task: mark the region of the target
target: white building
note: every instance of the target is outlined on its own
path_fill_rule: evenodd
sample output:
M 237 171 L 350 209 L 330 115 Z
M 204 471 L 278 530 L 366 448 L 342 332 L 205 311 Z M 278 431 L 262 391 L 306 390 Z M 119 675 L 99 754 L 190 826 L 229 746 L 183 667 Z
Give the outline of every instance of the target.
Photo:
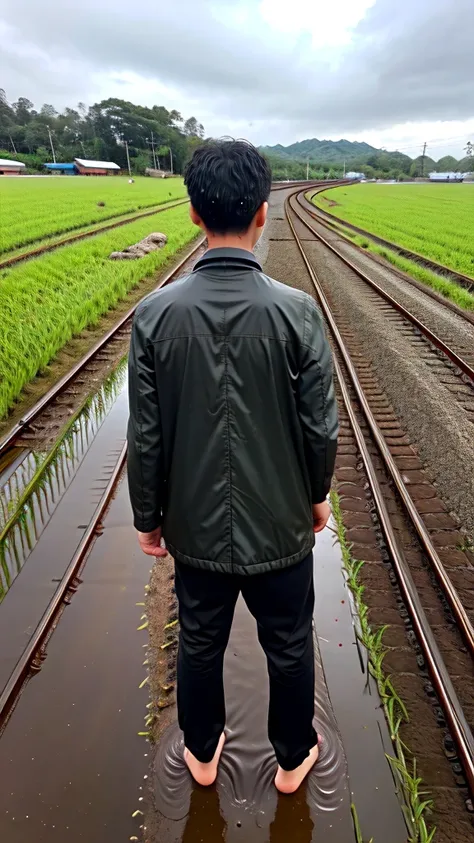
M 0 159 L 0 175 L 18 175 L 25 170 L 25 164 L 21 162 L 13 160 L 7 159 Z
M 453 182 L 462 182 L 466 174 L 452 171 L 443 173 L 433 172 L 429 173 L 430 181 Z
M 364 173 L 351 171 L 346 173 L 346 178 L 349 179 L 358 180 L 365 179 L 365 175 Z

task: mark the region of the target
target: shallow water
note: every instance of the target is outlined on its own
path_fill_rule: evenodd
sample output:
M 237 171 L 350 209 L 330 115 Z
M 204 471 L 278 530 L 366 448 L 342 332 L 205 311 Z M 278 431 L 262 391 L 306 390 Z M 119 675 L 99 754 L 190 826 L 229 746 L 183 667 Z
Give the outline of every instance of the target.
M 323 840 L 329 843 L 354 843 L 354 830 L 351 814 L 351 800 L 359 807 L 364 840 L 374 836 L 375 843 L 402 843 L 406 838 L 406 828 L 384 752 L 390 745 L 378 694 L 366 675 L 365 655 L 359 648 L 354 630 L 350 599 L 342 573 L 340 552 L 329 529 L 318 540 L 318 546 L 314 553 L 316 594 L 315 629 L 316 649 L 315 726 L 321 738 L 320 759 L 301 791 L 292 797 L 278 795 L 273 784 L 276 761 L 266 735 L 268 688 L 265 657 L 258 643 L 255 624 L 242 599 L 238 600 L 231 637 L 225 659 L 225 678 L 227 705 L 227 739 L 220 766 L 216 787 L 210 790 L 194 787 L 183 761 L 183 738 L 176 723 L 164 733 L 158 746 L 154 764 L 154 789 L 160 843 L 199 843 L 225 840 L 229 843 L 285 843 L 290 839 L 296 843 L 310 843 Z M 350 751 L 346 757 L 340 733 L 341 728 Z M 337 723 L 333 705 L 340 719 Z

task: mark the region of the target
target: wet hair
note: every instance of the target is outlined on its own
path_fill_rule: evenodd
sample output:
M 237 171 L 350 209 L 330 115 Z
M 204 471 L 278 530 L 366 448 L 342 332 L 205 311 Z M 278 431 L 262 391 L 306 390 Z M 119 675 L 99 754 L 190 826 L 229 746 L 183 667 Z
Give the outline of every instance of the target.
M 225 138 L 207 143 L 197 148 L 185 169 L 185 181 L 191 202 L 207 229 L 213 233 L 222 234 L 228 233 L 241 234 L 247 231 L 258 209 L 269 197 L 272 177 L 269 164 L 254 146 L 246 141 Z

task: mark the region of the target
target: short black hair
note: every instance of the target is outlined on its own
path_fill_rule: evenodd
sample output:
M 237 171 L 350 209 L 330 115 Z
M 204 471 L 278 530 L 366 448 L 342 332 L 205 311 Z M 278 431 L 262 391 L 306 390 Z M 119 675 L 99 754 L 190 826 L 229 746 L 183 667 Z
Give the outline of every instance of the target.
M 191 202 L 196 211 L 209 231 L 220 234 L 230 233 L 239 234 L 247 231 L 258 209 L 269 198 L 272 178 L 270 166 L 266 160 L 253 145 L 246 141 L 225 138 L 207 143 L 197 148 L 185 169 L 185 181 Z

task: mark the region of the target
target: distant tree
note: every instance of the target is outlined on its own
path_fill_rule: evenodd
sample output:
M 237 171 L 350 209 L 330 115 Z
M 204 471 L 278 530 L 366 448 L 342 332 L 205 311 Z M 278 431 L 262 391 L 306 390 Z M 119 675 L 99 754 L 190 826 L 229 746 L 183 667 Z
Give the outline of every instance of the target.
M 189 117 L 184 123 L 183 130 L 185 135 L 189 137 L 195 137 L 204 138 L 204 127 L 197 121 L 195 117 Z
M 466 156 L 471 157 L 474 155 L 474 144 L 470 141 L 468 141 L 465 148 Z
M 45 103 L 41 108 L 40 112 L 40 116 L 51 120 L 57 117 L 58 113 L 53 105 Z
M 19 124 L 24 125 L 30 121 L 32 117 L 32 113 L 34 105 L 30 100 L 24 97 L 20 97 L 17 102 L 13 103 L 13 108 L 15 112 L 16 119 Z
M 15 112 L 9 104 L 4 89 L 0 89 L 0 124 L 1 140 L 4 140 L 4 134 L 5 132 L 5 142 L 8 137 L 8 129 L 15 124 L 16 120 Z

